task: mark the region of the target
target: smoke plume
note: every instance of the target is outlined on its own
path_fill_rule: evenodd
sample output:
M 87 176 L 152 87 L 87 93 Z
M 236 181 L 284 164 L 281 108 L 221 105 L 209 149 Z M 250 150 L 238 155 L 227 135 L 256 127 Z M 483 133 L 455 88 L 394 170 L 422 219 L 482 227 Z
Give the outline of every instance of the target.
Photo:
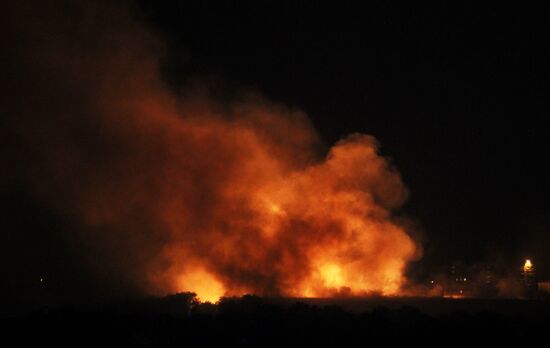
M 76 227 L 69 238 L 78 238 L 78 257 L 92 265 L 97 277 L 108 283 L 120 283 L 137 292 L 160 293 L 194 290 L 201 299 L 214 300 L 220 296 L 253 293 L 261 295 L 304 296 L 356 295 L 373 293 L 398 294 L 405 281 L 404 272 L 407 263 L 420 255 L 418 246 L 391 214 L 408 198 L 399 173 L 378 152 L 379 145 L 373 136 L 354 134 L 340 141 L 320 156 L 320 139 L 304 112 L 269 101 L 255 93 L 242 93 L 231 100 L 217 100 L 189 87 L 185 93 L 173 93 L 163 80 L 159 62 L 165 48 L 126 8 L 107 4 L 99 6 L 78 2 L 34 3 L 9 7 L 2 15 L 3 41 L 8 49 L 2 98 L 2 186 L 18 185 L 49 209 L 74 219 Z

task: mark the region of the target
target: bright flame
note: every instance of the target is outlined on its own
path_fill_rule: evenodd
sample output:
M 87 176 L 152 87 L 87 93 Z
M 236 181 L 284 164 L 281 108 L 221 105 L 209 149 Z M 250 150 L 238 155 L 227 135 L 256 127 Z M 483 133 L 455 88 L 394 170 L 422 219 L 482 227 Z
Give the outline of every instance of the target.
M 249 133 L 236 129 L 240 142 L 227 144 L 223 147 L 237 146 L 236 153 L 243 152 L 249 155 L 232 166 L 233 174 L 229 177 L 217 176 L 216 193 L 209 206 L 189 204 L 185 197 L 165 209 L 166 220 L 174 235 L 174 242 L 166 245 L 165 256 L 173 265 L 165 275 L 169 278 L 185 276 L 179 288 L 196 292 L 204 300 L 215 300 L 224 294 L 232 296 L 247 293 L 266 295 L 305 297 L 356 296 L 371 294 L 397 295 L 405 281 L 404 272 L 407 262 L 416 256 L 416 245 L 404 229 L 391 218 L 391 208 L 400 205 L 404 190 L 399 177 L 378 154 L 374 139 L 366 136 L 356 136 L 342 141 L 332 148 L 326 159 L 317 163 L 290 170 L 292 164 L 282 162 L 259 150 L 266 146 L 254 135 L 246 148 L 241 147 Z
M 180 275 L 177 286 L 179 292 L 193 292 L 196 294 L 199 301 L 216 303 L 223 295 L 225 291 L 223 285 L 213 276 L 205 271 L 200 269 L 193 270 L 194 271 Z
M 527 259 L 524 264 L 523 269 L 524 272 L 528 272 L 532 270 L 533 266 L 531 260 L 529 259 Z
M 14 178 L 60 213 L 76 217 L 89 244 L 83 249 L 105 257 L 99 272 L 117 270 L 130 287 L 144 287 L 143 291 L 154 293 L 194 290 L 203 301 L 216 301 L 220 296 L 250 293 L 260 295 L 321 297 L 335 295 L 398 294 L 406 279 L 404 273 L 407 264 L 419 256 L 417 245 L 408 233 L 402 219 L 396 219 L 394 213 L 406 200 L 408 193 L 399 173 L 388 159 L 380 155 L 378 141 L 370 135 L 353 134 L 328 148 L 324 146 L 307 115 L 295 108 L 271 102 L 254 93 L 229 93 L 239 96 L 234 100 L 211 100 L 205 87 L 193 93 L 191 84 L 175 95 L 164 79 L 155 41 L 132 23 L 128 33 L 123 29 L 125 21 L 111 20 L 122 32 L 98 26 L 97 46 L 93 49 L 73 43 L 97 37 L 86 26 L 90 18 L 75 21 L 85 26 L 67 36 L 66 22 L 32 25 L 44 29 L 42 36 L 45 52 L 21 60 L 32 65 L 26 69 L 16 69 L 27 82 L 29 72 L 42 82 L 44 76 L 52 77 L 52 83 L 39 83 L 29 88 L 15 84 L 30 98 L 11 98 L 7 110 L 14 115 L 7 123 L 8 134 L 29 154 L 28 166 L 14 163 Z M 36 41 L 33 33 L 20 46 Z M 23 100 L 48 101 L 18 105 Z M 14 56 L 26 56 L 27 48 Z M 110 273 L 108 279 L 123 279 Z M 114 254 L 109 250 L 125 250 Z M 112 50 L 117 45 L 125 49 Z
M 333 264 L 327 264 L 320 268 L 320 273 L 325 285 L 329 288 L 338 288 L 344 285 L 344 281 L 341 268 L 337 265 Z

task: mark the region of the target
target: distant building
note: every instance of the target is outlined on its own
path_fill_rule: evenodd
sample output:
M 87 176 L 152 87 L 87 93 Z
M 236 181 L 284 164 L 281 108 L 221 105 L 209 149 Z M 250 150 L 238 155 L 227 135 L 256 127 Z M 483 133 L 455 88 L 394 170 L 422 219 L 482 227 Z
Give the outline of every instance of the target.
M 525 297 L 532 298 L 536 296 L 538 291 L 538 285 L 536 277 L 536 272 L 535 267 L 533 263 L 529 258 L 524 263 L 521 269 L 521 278 Z

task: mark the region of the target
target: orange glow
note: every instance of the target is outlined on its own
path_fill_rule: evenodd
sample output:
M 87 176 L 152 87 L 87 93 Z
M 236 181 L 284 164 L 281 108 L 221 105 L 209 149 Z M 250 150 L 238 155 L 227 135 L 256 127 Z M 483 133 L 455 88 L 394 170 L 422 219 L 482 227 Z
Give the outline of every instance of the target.
M 308 116 L 299 109 L 270 101 L 255 92 L 226 90 L 217 78 L 197 81 L 189 76 L 188 83 L 174 85 L 165 79 L 162 59 L 163 46 L 145 30 L 125 16 L 113 28 L 98 26 L 99 36 L 87 28 L 88 20 L 96 17 L 95 10 L 81 21 L 84 27 L 69 34 L 64 21 L 44 26 L 44 43 L 51 43 L 55 50 L 24 58 L 37 66 L 29 70 L 43 81 L 28 89 L 29 93 L 45 91 L 28 99 L 42 102 L 25 105 L 28 115 L 15 114 L 8 128 L 29 156 L 23 165 L 16 164 L 13 180 L 44 202 L 44 206 L 72 219 L 83 235 L 73 239 L 84 243 L 85 261 L 97 260 L 97 279 L 114 280 L 113 289 L 119 292 L 157 294 L 192 291 L 205 301 L 215 301 L 222 296 L 236 296 L 248 293 L 263 296 L 323 297 L 331 296 L 398 295 L 406 282 L 405 270 L 409 262 L 420 257 L 420 248 L 407 231 L 408 222 L 398 214 L 408 195 L 408 191 L 392 161 L 380 154 L 378 141 L 371 135 L 352 134 L 333 144 L 323 142 Z M 95 38 L 99 45 L 74 45 Z M 34 43 L 34 35 L 21 42 Z M 50 77 L 58 84 L 50 86 Z M 331 115 L 337 123 L 339 115 Z
M 319 271 L 326 287 L 331 288 L 338 288 L 344 285 L 344 280 L 342 275 L 342 271 L 340 267 L 334 264 L 327 264 L 320 268 Z
M 450 295 L 445 295 L 444 298 L 455 299 L 464 299 L 468 297 L 463 294 L 452 294 Z
M 397 173 L 390 168 L 384 158 L 378 156 L 375 139 L 365 136 L 355 136 L 339 143 L 331 149 L 326 159 L 311 165 L 299 167 L 268 155 L 269 150 L 254 134 L 238 128 L 226 128 L 230 140 L 233 131 L 240 142 L 231 141 L 222 147 L 237 147 L 234 152 L 245 152 L 247 156 L 238 160 L 229 173 L 217 177 L 217 194 L 212 206 L 203 211 L 188 203 L 186 197 L 169 203 L 164 210 L 166 221 L 173 234 L 173 242 L 166 245 L 164 256 L 173 266 L 154 282 L 162 286 L 163 279 L 179 278 L 175 290 L 195 291 L 202 300 L 216 301 L 222 295 L 241 295 L 245 293 L 302 297 L 355 296 L 372 294 L 397 295 L 406 280 L 403 274 L 406 263 L 418 255 L 416 244 L 401 226 L 392 220 L 391 209 L 400 205 L 406 192 Z M 198 225 L 197 216 L 205 216 Z M 180 188 L 183 193 L 193 188 Z M 209 128 L 201 128 L 202 133 Z
M 197 297 L 200 301 L 216 303 L 224 294 L 224 286 L 211 275 L 203 270 L 197 269 L 189 273 L 182 274 L 178 279 L 178 285 L 177 283 L 178 292 L 193 292 L 197 294 Z
M 524 264 L 523 269 L 524 272 L 529 272 L 531 271 L 533 267 L 532 263 L 530 259 L 527 259 Z

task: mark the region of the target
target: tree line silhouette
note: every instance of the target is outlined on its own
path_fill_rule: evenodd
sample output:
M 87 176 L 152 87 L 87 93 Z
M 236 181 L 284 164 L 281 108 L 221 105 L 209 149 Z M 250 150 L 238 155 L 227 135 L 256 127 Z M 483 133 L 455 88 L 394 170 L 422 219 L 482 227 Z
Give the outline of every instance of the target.
M 550 313 L 546 310 L 523 313 L 504 314 L 497 311 L 466 312 L 460 311 L 438 315 L 429 315 L 412 306 L 404 306 L 392 309 L 380 306 L 367 311 L 351 311 L 335 305 L 319 306 L 297 300 L 284 302 L 248 295 L 238 298 L 224 298 L 217 304 L 199 302 L 193 293 L 182 293 L 161 298 L 121 301 L 86 306 L 55 308 L 42 308 L 26 313 L 2 318 L 3 346 L 35 346 L 48 344 L 61 347 L 70 346 L 145 346 L 226 347 L 372 347 L 405 345 L 423 347 L 497 345 L 504 346 L 522 346 L 540 339 L 544 342 L 550 325 Z

